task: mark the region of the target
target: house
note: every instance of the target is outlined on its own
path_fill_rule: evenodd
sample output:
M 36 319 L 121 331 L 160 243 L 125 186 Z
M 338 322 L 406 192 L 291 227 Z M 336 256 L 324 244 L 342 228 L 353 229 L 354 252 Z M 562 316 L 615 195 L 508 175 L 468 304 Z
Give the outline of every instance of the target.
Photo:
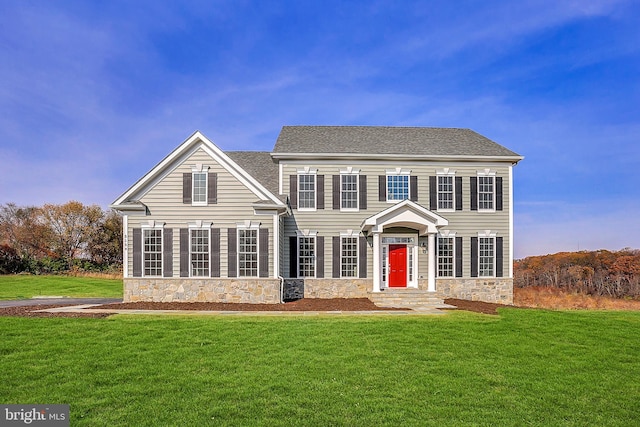
M 277 303 L 284 299 L 368 297 L 377 302 L 384 296 L 402 295 L 406 298 L 454 298 L 509 303 L 513 301 L 513 188 L 512 169 L 523 157 L 469 129 L 438 128 L 351 126 L 284 126 L 272 152 L 223 151 L 198 131 L 192 135 L 116 200 L 111 207 L 123 214 L 124 242 L 124 301 L 199 301 Z

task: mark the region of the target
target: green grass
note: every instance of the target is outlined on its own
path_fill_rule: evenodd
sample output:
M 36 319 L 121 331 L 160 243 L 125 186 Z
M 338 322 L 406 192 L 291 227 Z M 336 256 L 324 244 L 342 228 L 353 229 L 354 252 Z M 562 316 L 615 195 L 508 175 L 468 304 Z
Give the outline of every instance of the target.
M 0 275 L 0 300 L 29 298 L 40 295 L 55 296 L 86 297 L 106 297 L 121 298 L 123 291 L 122 279 L 109 279 L 89 277 L 56 276 L 22 275 Z
M 560 312 L 502 309 L 497 317 L 461 312 L 438 317 L 206 317 L 116 316 L 105 319 L 38 318 L 0 318 L 0 403 L 70 403 L 72 425 L 175 426 L 227 425 L 231 426 L 326 425 L 372 426 L 425 425 L 443 426 L 544 425 L 580 426 L 591 425 L 638 425 L 640 421 L 640 312 Z

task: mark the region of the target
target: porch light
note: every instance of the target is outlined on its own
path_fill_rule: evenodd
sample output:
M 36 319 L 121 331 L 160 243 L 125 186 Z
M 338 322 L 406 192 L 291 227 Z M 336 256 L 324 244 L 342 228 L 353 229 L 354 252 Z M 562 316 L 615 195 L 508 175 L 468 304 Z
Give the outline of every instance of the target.
M 422 253 L 425 254 L 427 253 L 427 246 L 425 242 L 423 240 L 422 243 L 421 242 L 420 246 L 422 249 Z

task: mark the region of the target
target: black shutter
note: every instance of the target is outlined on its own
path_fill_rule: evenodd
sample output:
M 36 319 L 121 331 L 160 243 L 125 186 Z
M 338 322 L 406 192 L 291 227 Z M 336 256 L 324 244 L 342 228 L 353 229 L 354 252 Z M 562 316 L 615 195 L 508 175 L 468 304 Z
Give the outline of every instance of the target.
M 496 177 L 495 179 L 495 183 L 496 205 L 496 210 L 501 211 L 503 210 L 503 181 L 502 177 Z
M 437 176 L 429 176 L 429 209 L 433 211 L 437 210 Z
M 191 204 L 192 202 L 192 173 L 185 173 L 187 172 L 183 173 L 183 204 Z
M 139 228 L 134 228 L 133 231 L 133 277 L 142 277 L 142 230 Z
M 180 231 L 180 277 L 189 277 L 190 266 L 189 253 L 189 244 L 190 246 L 189 237 L 189 228 L 181 228 Z
M 495 247 L 496 255 L 496 277 L 503 277 L 503 237 L 496 237 L 495 240 L 496 249 Z
M 165 228 L 163 231 L 163 252 L 162 256 L 163 260 L 163 277 L 173 277 L 173 229 L 169 228 Z
M 237 232 L 236 228 L 228 228 L 228 278 L 237 277 Z
M 217 204 L 217 173 L 208 173 L 208 191 L 207 200 L 208 204 Z
M 341 196 L 340 192 L 341 186 L 341 175 L 333 175 L 332 180 L 332 200 L 334 210 L 339 210 L 341 205 Z
M 365 175 L 359 175 L 359 209 L 363 210 L 367 209 L 367 176 Z
M 367 278 L 367 252 L 368 246 L 367 241 L 365 236 L 359 236 L 358 244 L 359 244 L 359 256 L 358 260 L 359 266 L 359 278 Z
M 297 236 L 289 236 L 289 278 L 297 278 L 297 265 L 298 261 L 297 250 Z
M 269 229 L 259 229 L 259 277 L 269 277 Z
M 341 272 L 341 236 L 332 236 L 332 278 L 340 278 Z
M 476 237 L 471 237 L 471 277 L 478 277 L 478 238 Z
M 317 199 L 316 208 L 319 209 L 324 209 L 325 207 L 325 203 L 324 198 L 325 194 L 324 189 L 324 175 L 317 175 L 316 178 L 317 191 L 316 192 Z
M 324 278 L 324 236 L 316 236 L 316 278 Z
M 387 197 L 386 192 L 387 188 L 386 187 L 386 176 L 384 175 L 380 175 L 379 178 L 379 201 L 386 201 Z
M 477 211 L 478 207 L 477 198 L 477 177 L 470 177 L 470 197 L 471 205 L 470 209 L 473 211 Z
M 462 237 L 455 237 L 455 277 L 462 277 L 463 267 L 463 250 L 462 252 L 463 242 Z
M 418 177 L 416 176 L 410 176 L 410 200 L 416 202 L 418 201 Z
M 462 177 L 455 177 L 455 189 L 454 187 L 455 195 L 455 209 L 458 210 L 462 210 L 463 208 L 462 182 Z
M 290 175 L 290 187 L 289 196 L 290 204 L 292 209 L 297 209 L 297 175 Z
M 221 277 L 220 266 L 220 228 L 212 228 L 211 231 L 210 257 L 210 271 L 211 277 Z

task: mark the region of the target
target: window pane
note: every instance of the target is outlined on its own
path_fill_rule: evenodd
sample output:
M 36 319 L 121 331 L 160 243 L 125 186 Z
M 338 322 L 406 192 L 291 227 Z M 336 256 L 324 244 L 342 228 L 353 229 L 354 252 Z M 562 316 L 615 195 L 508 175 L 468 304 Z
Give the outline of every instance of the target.
M 454 188 L 453 183 L 453 176 L 438 176 L 438 209 L 453 209 Z
M 258 234 L 258 229 L 238 229 L 238 256 L 239 276 L 244 277 L 258 277 L 258 244 L 257 240 Z
M 453 277 L 454 265 L 454 238 L 450 237 L 438 237 L 438 277 Z
M 478 209 L 493 209 L 494 185 L 494 176 L 478 176 Z
M 193 203 L 207 203 L 207 173 L 193 173 Z
M 341 209 L 358 209 L 358 175 L 341 175 Z
M 162 229 L 144 229 L 144 276 L 162 276 Z
M 299 182 L 298 197 L 298 208 L 307 208 L 311 209 L 315 208 L 315 175 L 298 175 Z
M 481 237 L 479 240 L 479 276 L 484 277 L 490 277 L 494 276 L 494 238 Z
M 205 277 L 209 276 L 209 230 L 191 230 L 191 276 L 196 277 Z
M 409 175 L 387 175 L 387 200 L 404 200 L 409 198 Z
M 298 241 L 299 265 L 299 277 L 315 277 L 315 237 L 299 237 Z
M 341 239 L 342 243 L 341 248 L 341 277 L 357 277 L 358 271 L 358 242 L 356 237 L 345 237 Z

